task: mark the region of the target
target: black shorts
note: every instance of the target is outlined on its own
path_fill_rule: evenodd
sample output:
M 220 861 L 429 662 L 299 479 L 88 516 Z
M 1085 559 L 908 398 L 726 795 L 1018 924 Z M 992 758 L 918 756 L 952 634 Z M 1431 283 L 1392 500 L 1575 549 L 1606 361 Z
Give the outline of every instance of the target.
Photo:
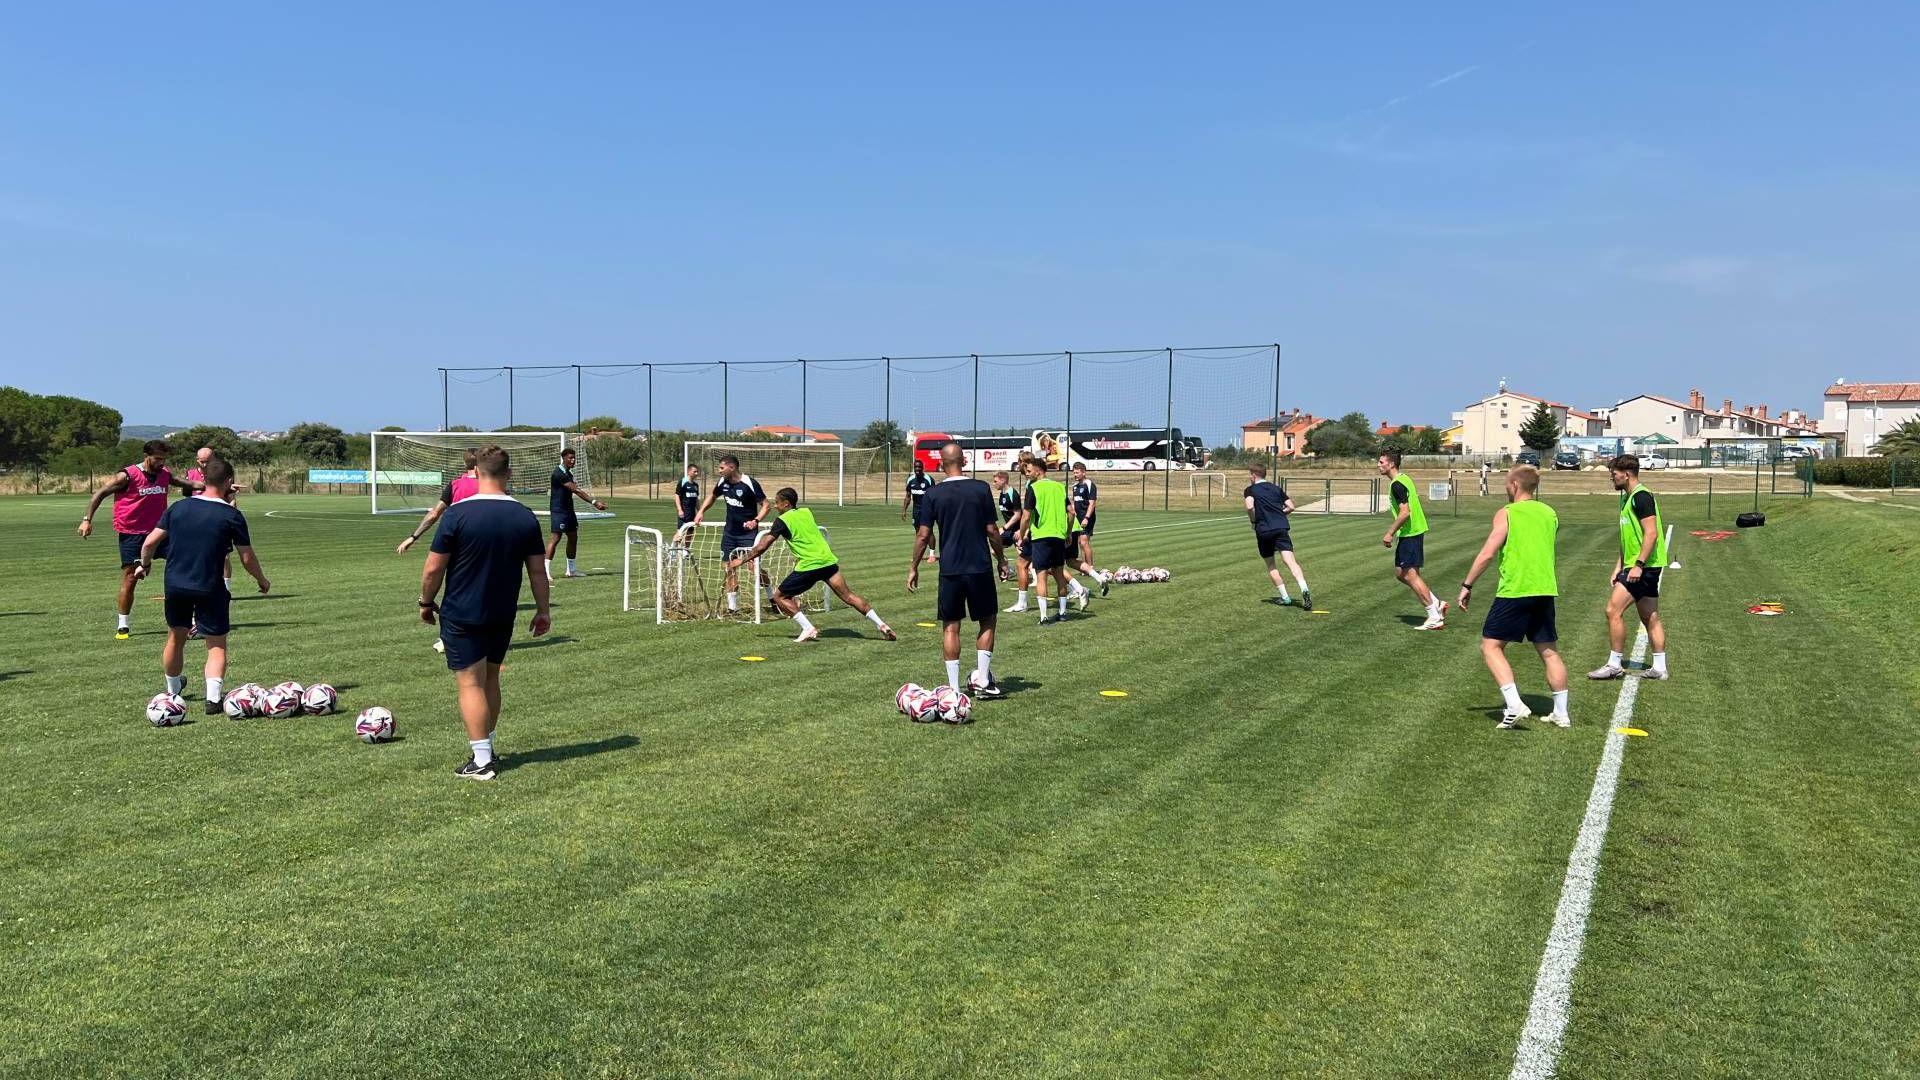
M 170 628 L 187 629 L 197 626 L 203 636 L 222 636 L 230 631 L 230 595 L 224 587 L 209 593 L 164 593 L 164 610 L 166 623 Z
M 1424 565 L 1424 534 L 1399 537 L 1395 548 L 1394 565 L 1402 569 L 1418 569 Z
M 1003 550 L 1016 547 L 1018 537 L 1017 530 L 1009 527 L 1002 530 L 1000 535 L 1000 539 Z
M 1264 558 L 1273 558 L 1277 552 L 1290 552 L 1294 550 L 1290 535 L 1290 530 L 1280 530 L 1276 532 L 1256 534 L 1260 554 Z
M 1091 537 L 1095 530 L 1097 514 L 1087 516 L 1083 524 L 1076 529 L 1077 534 Z
M 1506 642 L 1529 641 L 1538 644 L 1550 644 L 1558 641 L 1555 617 L 1555 598 L 1551 596 L 1497 597 L 1489 608 L 1483 629 L 1483 638 Z
M 1031 564 L 1033 556 L 1033 542 L 1029 539 L 1018 542 L 1017 550 L 1018 558 Z
M 1034 569 L 1044 571 L 1067 565 L 1067 544 L 1065 540 L 1057 538 L 1030 538 L 1031 554 L 1027 557 Z
M 1624 587 L 1635 601 L 1655 599 L 1659 596 L 1659 585 L 1662 568 L 1654 567 L 1642 568 L 1640 579 L 1636 582 L 1627 581 L 1627 569 L 1624 567 L 1614 580 Z
M 970 618 L 977 623 L 985 624 L 994 620 L 997 610 L 997 586 L 991 573 L 974 573 L 961 575 L 942 575 L 939 579 L 937 615 L 942 622 L 955 622 Z
M 778 593 L 790 598 L 796 598 L 804 594 L 817 585 L 828 582 L 839 570 L 837 563 L 823 567 L 805 571 L 796 570 L 785 577 L 780 583 L 777 589 Z
M 721 555 L 723 559 L 731 559 L 736 552 L 753 548 L 757 542 L 757 535 L 750 533 L 738 534 L 730 532 L 723 532 L 722 540 Z
M 569 509 L 562 512 L 550 512 L 550 529 L 553 534 L 577 534 L 579 527 L 578 518 L 573 510 Z
M 134 534 L 117 533 L 122 567 L 137 565 L 141 560 L 141 551 L 148 533 Z M 163 560 L 167 558 L 168 543 L 164 541 L 156 548 L 155 559 Z
M 510 646 L 514 628 L 512 622 L 496 626 L 464 626 L 441 621 L 441 637 L 448 669 L 455 671 L 464 670 L 483 660 L 496 665 L 503 663 Z

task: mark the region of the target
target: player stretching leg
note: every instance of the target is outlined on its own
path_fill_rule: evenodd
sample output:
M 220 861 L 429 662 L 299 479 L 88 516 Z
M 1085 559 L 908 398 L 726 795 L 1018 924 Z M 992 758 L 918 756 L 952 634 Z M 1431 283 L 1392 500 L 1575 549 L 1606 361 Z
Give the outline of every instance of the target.
M 1668 679 L 1665 632 L 1658 608 L 1659 581 L 1669 558 L 1663 520 L 1655 495 L 1639 482 L 1639 459 L 1629 453 L 1615 458 L 1610 464 L 1612 484 L 1622 495 L 1619 516 L 1621 554 L 1614 571 L 1613 584 L 1607 607 L 1610 647 L 1607 662 L 1587 675 L 1594 680 L 1618 679 L 1626 673 L 1623 660 L 1627 630 L 1624 617 L 1627 607 L 1635 606 L 1652 648 L 1651 665 L 1639 673 L 1642 677 L 1658 680 Z
M 1295 510 L 1295 505 L 1282 487 L 1266 480 L 1266 466 L 1255 464 L 1248 467 L 1250 483 L 1243 493 L 1245 507 L 1255 532 L 1259 550 L 1271 580 L 1278 591 L 1278 600 L 1283 606 L 1292 604 L 1283 576 L 1275 564 L 1276 552 L 1301 587 L 1303 607 L 1312 610 L 1311 594 L 1294 554 L 1288 515 Z
M 150 574 L 155 553 L 164 548 L 169 552 L 164 585 L 164 610 L 169 631 L 163 654 L 167 693 L 179 695 L 184 688 L 184 649 L 191 629 L 196 627 L 207 643 L 205 709 L 207 715 L 220 714 L 228 655 L 227 638 L 230 627 L 230 591 L 219 575 L 228 554 L 235 551 L 263 595 L 269 591 L 269 583 L 251 546 L 247 523 L 239 510 L 227 502 L 232 493 L 232 465 L 215 456 L 201 464 L 205 492 L 171 505 L 143 542 L 140 561 L 133 574 L 137 582 Z
M 1036 575 L 1035 588 L 1041 624 L 1048 625 L 1063 617 L 1070 594 L 1084 610 L 1088 592 L 1069 577 L 1066 567 L 1069 511 L 1067 489 L 1060 483 L 1046 478 L 1047 464 L 1043 459 L 1033 458 L 1022 465 L 1029 479 L 1024 502 L 1023 541 L 1030 544 L 1032 566 Z M 1060 586 L 1060 609 L 1058 617 L 1052 614 L 1046 583 L 1049 576 Z
M 1488 538 L 1473 563 L 1457 597 L 1460 611 L 1468 611 L 1473 584 L 1497 557 L 1500 572 L 1497 593 L 1484 625 L 1481 646 L 1482 656 L 1503 697 L 1504 709 L 1497 728 L 1509 729 L 1532 716 L 1517 689 L 1515 676 L 1504 651 L 1507 644 L 1524 640 L 1532 642 L 1542 660 L 1554 702 L 1549 722 L 1563 729 L 1571 725 L 1567 710 L 1568 674 L 1557 648 L 1555 543 L 1557 534 L 1557 514 L 1537 498 L 1539 470 L 1524 464 L 1513 467 L 1505 479 L 1510 504 L 1496 512 Z
M 1076 462 L 1071 469 L 1072 482 L 1071 495 L 1074 539 L 1078 541 L 1070 556 L 1078 556 L 1080 569 L 1100 585 L 1100 596 L 1107 597 L 1109 590 L 1108 577 L 1096 569 L 1092 545 L 1098 502 L 1098 485 L 1088 480 L 1085 464 Z
M 737 456 L 727 453 L 718 460 L 720 479 L 694 514 L 692 525 L 699 526 L 707 509 L 718 499 L 726 505 L 721 551 L 722 559 L 729 559 L 736 551 L 755 547 L 760 519 L 765 513 L 767 501 L 764 491 L 757 481 L 740 471 Z M 725 586 L 728 614 L 739 614 L 738 571 L 730 564 L 726 571 Z
M 578 578 L 584 576 L 578 572 L 576 562 L 579 524 L 572 500 L 577 497 L 599 511 L 607 509 L 605 503 L 594 499 L 578 487 L 574 480 L 572 470 L 577 456 L 573 447 L 562 450 L 560 463 L 550 476 L 550 499 L 549 512 L 551 537 L 545 550 L 545 567 L 551 581 L 551 564 L 562 536 L 566 537 L 566 578 Z
M 1430 591 L 1419 572 L 1424 562 L 1424 537 L 1429 528 L 1413 479 L 1400 470 L 1402 455 L 1397 451 L 1386 451 L 1379 456 L 1377 464 L 1379 474 L 1390 477 L 1389 492 L 1396 514 L 1392 525 L 1382 540 L 1383 546 L 1395 548 L 1396 578 L 1408 586 L 1426 609 L 1427 618 L 1417 629 L 1436 630 L 1444 627 L 1447 604 Z
M 947 684 L 960 689 L 961 621 L 970 617 L 976 625 L 976 667 L 965 685 L 976 699 L 995 699 L 1005 696 L 992 675 L 991 660 L 997 623 L 997 595 L 992 570 L 1001 535 L 992 493 L 987 483 L 964 476 L 965 456 L 959 444 L 950 442 L 941 448 L 941 463 L 945 479 L 928 493 L 916 538 L 906 585 L 910 592 L 917 591 L 921 559 L 936 539 L 947 556 L 940 562 L 937 616 L 943 624 L 943 655 Z
M 756 561 L 776 539 L 785 539 L 794 555 L 796 569 L 774 588 L 771 598 L 776 608 L 793 618 L 802 629 L 794 642 L 801 643 L 817 640 L 821 635 L 800 606 L 799 598 L 816 585 L 824 583 L 846 604 L 872 621 L 886 641 L 896 640 L 896 635 L 872 607 L 850 589 L 825 536 L 810 510 L 799 507 L 799 495 L 792 487 L 777 490 L 773 504 L 775 519 L 769 530 L 761 535 L 752 549 L 736 556 L 728 563 L 729 569 L 736 569 L 741 563 Z
M 151 440 L 143 445 L 143 461 L 129 466 L 93 495 L 78 528 L 78 535 L 84 539 L 92 534 L 92 520 L 101 502 L 111 495 L 114 499 L 113 520 L 119 543 L 121 563 L 121 577 L 118 593 L 118 619 L 115 640 L 128 640 L 135 583 L 134 570 L 141 560 L 145 537 L 157 525 L 165 511 L 168 494 L 176 487 L 189 496 L 198 489 L 194 483 L 173 477 L 165 466 L 170 447 L 162 440 Z M 167 558 L 166 550 L 163 544 L 155 551 L 155 557 Z

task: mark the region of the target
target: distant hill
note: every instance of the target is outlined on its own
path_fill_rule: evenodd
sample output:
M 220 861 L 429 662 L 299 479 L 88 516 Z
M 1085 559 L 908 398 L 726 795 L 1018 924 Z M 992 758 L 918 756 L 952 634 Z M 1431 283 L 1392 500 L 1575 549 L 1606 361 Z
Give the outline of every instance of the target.
M 184 430 L 187 425 L 123 425 L 120 434 L 121 439 L 148 439 L 161 438 L 172 432 Z

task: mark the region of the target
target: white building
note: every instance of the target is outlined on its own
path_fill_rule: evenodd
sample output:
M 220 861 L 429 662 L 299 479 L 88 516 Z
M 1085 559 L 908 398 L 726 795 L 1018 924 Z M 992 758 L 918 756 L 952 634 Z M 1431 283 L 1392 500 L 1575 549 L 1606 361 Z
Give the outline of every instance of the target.
M 1717 443 L 1747 443 L 1818 438 L 1820 431 L 1803 412 L 1789 409 L 1776 413 L 1767 405 L 1750 405 L 1737 410 L 1731 397 L 1723 400 L 1718 410 L 1709 411 L 1703 392 L 1694 388 L 1685 402 L 1653 394 L 1636 395 L 1602 411 L 1608 420 L 1607 434 L 1629 441 L 1652 435 L 1665 436 L 1683 449 L 1701 449 Z
M 1508 389 L 1503 381 L 1498 392 L 1472 404 L 1452 416 L 1463 454 L 1472 455 L 1513 455 L 1526 447 L 1519 437 L 1520 430 L 1539 405 L 1546 404 L 1564 436 L 1607 435 L 1604 418 L 1562 404 Z
M 1820 433 L 1840 441 L 1843 455 L 1864 456 L 1886 432 L 1909 420 L 1920 418 L 1920 382 L 1849 383 L 1838 379 L 1825 393 L 1823 415 L 1819 427 Z

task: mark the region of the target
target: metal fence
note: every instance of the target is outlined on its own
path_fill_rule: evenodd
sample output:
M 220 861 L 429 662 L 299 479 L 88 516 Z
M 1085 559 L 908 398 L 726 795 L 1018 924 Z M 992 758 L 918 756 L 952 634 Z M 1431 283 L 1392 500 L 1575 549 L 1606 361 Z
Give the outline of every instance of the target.
M 681 471 L 681 447 L 687 439 L 736 439 L 753 427 L 776 425 L 835 435 L 852 447 L 876 421 L 884 430 L 974 438 L 1132 428 L 1167 434 L 1149 459 L 1124 465 L 1090 461 L 1104 505 L 1170 508 L 1208 507 L 1240 489 L 1188 480 L 1204 466 L 1187 458 L 1173 433 L 1210 449 L 1227 446 L 1271 453 L 1279 447 L 1281 347 L 1269 345 L 860 358 L 440 368 L 443 429 L 581 428 L 590 417 L 613 417 L 638 434 L 615 461 L 605 454 L 593 471 L 633 494 L 662 495 Z M 850 500 L 892 501 L 911 466 L 911 445 L 885 440 L 873 455 L 868 475 L 846 478 Z

